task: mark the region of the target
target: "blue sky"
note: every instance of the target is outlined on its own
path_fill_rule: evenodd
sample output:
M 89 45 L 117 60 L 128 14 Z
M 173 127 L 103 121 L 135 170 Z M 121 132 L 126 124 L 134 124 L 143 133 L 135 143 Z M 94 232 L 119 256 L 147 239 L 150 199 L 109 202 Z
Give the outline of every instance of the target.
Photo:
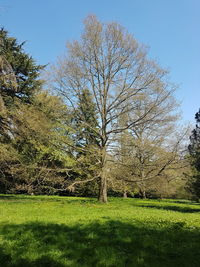
M 97 1 L 93 0 L 8 0 L 0 0 L 0 26 L 2 26 L 20 41 L 27 41 L 25 47 L 26 51 L 30 53 L 39 64 L 53 63 L 59 55 L 63 54 L 67 40 L 78 39 L 83 28 L 82 23 L 83 19 L 89 14 L 96 14 L 99 19 L 106 22 L 113 21 L 117 21 L 130 31 L 139 42 L 146 44 L 150 48 L 149 53 L 150 57 L 154 58 L 159 62 L 161 66 L 170 70 L 170 80 L 180 86 L 176 94 L 177 98 L 181 103 L 183 121 L 195 124 L 194 115 L 200 107 L 200 0 L 101 0 Z

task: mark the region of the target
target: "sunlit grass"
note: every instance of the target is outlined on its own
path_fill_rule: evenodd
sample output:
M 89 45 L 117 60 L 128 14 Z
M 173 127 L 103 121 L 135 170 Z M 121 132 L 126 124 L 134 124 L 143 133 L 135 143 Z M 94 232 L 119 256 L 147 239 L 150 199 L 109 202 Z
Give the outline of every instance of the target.
M 95 199 L 70 197 L 28 196 L 0 195 L 0 266 L 115 266 L 160 266 L 200 266 L 200 205 L 191 201 L 161 200 L 148 200 L 111 198 L 108 204 L 100 204 Z

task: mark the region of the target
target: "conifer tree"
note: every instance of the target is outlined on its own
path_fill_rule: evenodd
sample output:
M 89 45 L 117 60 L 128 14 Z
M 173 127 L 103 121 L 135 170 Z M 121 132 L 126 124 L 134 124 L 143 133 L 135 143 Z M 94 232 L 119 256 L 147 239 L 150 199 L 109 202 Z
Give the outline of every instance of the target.
M 195 197 L 200 198 L 200 108 L 199 111 L 195 114 L 196 126 L 192 133 L 190 137 L 190 143 L 188 147 L 190 155 L 191 165 L 193 170 L 193 174 L 188 184 L 188 188 L 192 193 Z
M 91 94 L 89 90 L 88 89 L 84 89 L 81 93 L 79 97 L 78 106 L 75 112 L 74 117 L 76 123 L 77 129 L 77 136 L 78 140 L 81 146 L 81 144 L 85 146 L 92 145 L 99 145 L 99 138 L 96 133 L 98 128 L 98 123 L 97 108 L 94 102 Z
M 14 106 L 20 105 L 20 103 L 30 103 L 33 95 L 36 90 L 40 88 L 41 82 L 38 78 L 41 70 L 44 66 L 37 65 L 30 55 L 24 52 L 23 47 L 24 43 L 19 44 L 16 38 L 9 36 L 7 31 L 1 28 L 0 33 L 0 138 L 4 137 L 10 138 L 9 130 L 11 130 L 12 120 L 9 113 Z
M 87 88 L 83 89 L 79 96 L 76 109 L 72 113 L 72 126 L 75 131 L 74 136 L 74 151 L 76 156 L 77 162 L 73 178 L 74 180 L 72 184 L 69 188 L 72 191 L 80 192 L 82 194 L 89 194 L 96 195 L 97 193 L 98 187 L 94 180 L 96 180 L 98 176 L 99 168 L 99 162 L 100 160 L 99 155 L 100 141 L 99 137 L 97 133 L 99 128 L 97 109 L 92 95 Z

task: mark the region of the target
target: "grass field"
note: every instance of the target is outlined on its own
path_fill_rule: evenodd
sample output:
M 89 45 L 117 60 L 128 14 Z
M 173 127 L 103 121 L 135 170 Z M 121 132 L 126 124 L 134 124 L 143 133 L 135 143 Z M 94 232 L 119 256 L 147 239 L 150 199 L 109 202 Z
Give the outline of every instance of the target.
M 124 267 L 129 266 L 168 267 L 187 267 L 200 266 L 200 205 L 189 201 L 161 200 L 148 200 L 111 198 L 109 204 L 100 204 L 94 199 L 84 198 L 64 197 L 0 195 L 0 267 L 15 266 L 27 267 L 32 266 L 40 267 L 49 266 L 75 266 L 90 267 L 103 266 Z

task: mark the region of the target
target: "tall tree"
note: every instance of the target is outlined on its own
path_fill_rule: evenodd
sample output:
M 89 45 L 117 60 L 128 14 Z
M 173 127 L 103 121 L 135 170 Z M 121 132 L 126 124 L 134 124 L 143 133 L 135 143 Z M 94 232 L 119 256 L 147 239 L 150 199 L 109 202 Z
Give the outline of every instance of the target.
M 188 183 L 188 188 L 192 193 L 195 197 L 200 198 L 200 110 L 195 114 L 196 126 L 194 130 L 193 130 L 191 135 L 190 138 L 190 143 L 188 147 L 190 155 L 190 159 L 191 165 L 193 169 L 193 174 Z
M 8 35 L 7 31 L 1 28 L 0 33 L 0 137 L 1 147 L 0 151 L 1 155 L 1 176 L 3 181 L 6 177 L 11 175 L 5 170 L 9 170 L 10 166 L 10 159 L 12 162 L 17 160 L 17 154 L 13 147 L 10 146 L 13 140 L 13 130 L 17 127 L 15 118 L 15 112 L 17 108 L 21 106 L 22 103 L 30 103 L 33 95 L 35 91 L 39 88 L 41 83 L 38 78 L 39 76 L 39 72 L 43 67 L 36 64 L 32 58 L 27 54 L 23 50 L 23 43 L 18 45 L 17 39 Z
M 30 55 L 24 52 L 23 47 L 24 43 L 18 44 L 17 39 L 8 35 L 7 31 L 1 28 L 0 33 L 0 61 L 1 63 L 0 70 L 1 92 L 12 97 L 14 96 L 21 99 L 28 99 L 39 86 L 42 82 L 38 80 L 39 72 L 45 66 L 37 65 Z
M 5 30 L 1 28 L 0 33 L 0 141 L 1 145 L 0 150 L 0 159 L 1 191 L 6 191 L 12 189 L 16 190 L 16 185 L 19 188 L 26 187 L 26 192 L 39 185 L 52 184 L 52 177 L 55 180 L 55 175 L 57 179 L 53 184 L 58 184 L 58 177 L 66 176 L 66 165 L 69 165 L 69 154 L 64 143 L 67 131 L 65 126 L 64 119 L 67 120 L 66 107 L 64 115 L 63 108 L 63 103 L 56 97 L 51 96 L 44 92 L 41 92 L 41 82 L 39 79 L 40 71 L 43 67 L 35 63 L 31 56 L 24 52 L 23 48 L 23 44 L 18 44 L 17 39 L 9 36 Z
M 100 178 L 101 181 L 100 186 L 99 200 L 103 202 L 107 202 L 107 164 L 108 160 L 109 146 L 112 142 L 112 138 L 117 134 L 129 128 L 137 126 L 146 118 L 151 121 L 154 119 L 154 112 L 157 106 L 165 99 L 167 95 L 171 95 L 173 90 L 171 85 L 167 81 L 166 76 L 167 72 L 159 67 L 154 61 L 148 59 L 146 49 L 135 40 L 133 36 L 117 23 L 104 24 L 99 22 L 95 16 L 88 16 L 84 22 L 85 26 L 84 31 L 79 41 L 75 41 L 68 44 L 68 53 L 66 57 L 60 60 L 54 70 L 54 78 L 53 85 L 72 108 L 76 108 L 81 92 L 87 88 L 92 95 L 98 110 L 98 130 L 93 128 L 94 133 L 98 135 L 100 142 L 101 165 Z M 149 100 L 139 117 L 133 117 L 124 127 L 120 127 L 117 122 L 119 117 L 123 114 L 137 110 L 138 98 L 141 97 L 143 92 L 149 92 Z
M 38 79 L 40 71 L 44 66 L 37 65 L 32 58 L 28 54 L 24 52 L 23 47 L 23 43 L 18 45 L 17 39 L 8 35 L 7 31 L 1 28 L 0 33 L 0 137 L 2 138 L 3 136 L 9 138 L 8 129 L 12 125 L 10 115 L 9 117 L 9 112 L 14 105 L 20 104 L 20 101 L 27 103 L 31 101 L 31 98 L 34 93 L 41 85 L 41 81 Z M 17 100 L 19 102 L 14 102 Z

